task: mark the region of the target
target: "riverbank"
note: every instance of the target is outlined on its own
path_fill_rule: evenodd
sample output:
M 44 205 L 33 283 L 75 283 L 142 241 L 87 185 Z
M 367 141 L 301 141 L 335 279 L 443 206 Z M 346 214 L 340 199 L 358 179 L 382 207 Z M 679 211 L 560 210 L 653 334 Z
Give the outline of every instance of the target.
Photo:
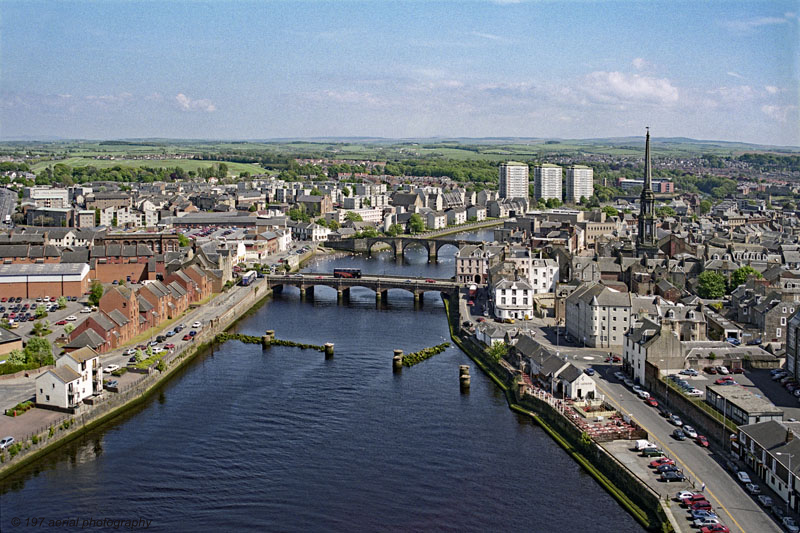
M 162 372 L 153 369 L 119 393 L 104 392 L 102 398 L 96 398 L 92 406 L 83 406 L 79 412 L 72 414 L 67 414 L 39 432 L 21 441 L 22 449 L 13 457 L 3 456 L 4 460 L 0 466 L 0 481 L 88 432 L 103 425 L 143 402 L 159 388 L 170 380 L 177 372 L 212 344 L 216 336 L 224 332 L 240 320 L 256 311 L 273 294 L 269 289 L 260 290 L 264 284 L 261 279 L 247 290 L 242 297 L 227 302 L 227 308 L 211 321 L 208 326 L 199 332 L 192 343 L 163 359 L 167 367 Z
M 591 441 L 585 442 L 577 430 L 570 431 L 565 418 L 547 403 L 518 394 L 520 389 L 508 369 L 490 359 L 485 349 L 467 337 L 461 335 L 458 326 L 461 322 L 458 302 L 450 302 L 445 297 L 444 302 L 452 340 L 503 391 L 510 409 L 531 418 L 547 433 L 631 515 L 643 526 L 651 531 L 675 531 L 674 525 L 669 512 L 665 510 L 656 494 L 600 447 Z

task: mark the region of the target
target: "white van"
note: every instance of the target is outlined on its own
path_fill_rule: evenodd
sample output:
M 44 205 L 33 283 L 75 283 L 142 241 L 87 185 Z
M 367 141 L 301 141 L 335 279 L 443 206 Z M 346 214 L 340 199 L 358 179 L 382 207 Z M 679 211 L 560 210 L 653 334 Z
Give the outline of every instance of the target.
M 641 451 L 645 449 L 653 448 L 657 448 L 657 445 L 653 443 L 646 440 L 637 440 L 635 443 L 635 447 L 636 451 Z

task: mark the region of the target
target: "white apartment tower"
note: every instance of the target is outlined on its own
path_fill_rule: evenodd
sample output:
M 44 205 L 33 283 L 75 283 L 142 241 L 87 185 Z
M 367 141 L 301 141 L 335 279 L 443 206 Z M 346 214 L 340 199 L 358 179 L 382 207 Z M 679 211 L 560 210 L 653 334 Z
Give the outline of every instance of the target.
M 562 200 L 562 170 L 560 166 L 549 164 L 544 164 L 534 168 L 534 190 L 535 200 L 544 199 L 555 199 Z
M 527 164 L 518 162 L 509 162 L 500 164 L 499 171 L 499 198 L 506 199 L 518 198 L 527 199 L 529 195 L 528 193 L 529 185 L 529 170 Z
M 581 165 L 575 165 L 566 169 L 566 196 L 565 201 L 568 203 L 580 203 L 581 196 L 588 199 L 592 197 L 593 193 L 593 169 L 589 167 Z

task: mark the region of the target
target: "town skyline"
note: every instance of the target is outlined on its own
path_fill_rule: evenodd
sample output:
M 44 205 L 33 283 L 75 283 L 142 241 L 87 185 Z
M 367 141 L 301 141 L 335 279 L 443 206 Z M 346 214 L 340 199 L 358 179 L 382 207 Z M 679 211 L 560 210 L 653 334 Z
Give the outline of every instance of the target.
M 575 139 L 639 136 L 643 125 L 652 126 L 655 138 L 679 137 L 799 147 L 798 110 L 798 19 L 796 2 L 721 4 L 658 3 L 516 2 L 410 2 L 388 5 L 353 2 L 275 2 L 264 4 L 233 2 L 215 7 L 193 1 L 166 5 L 95 3 L 75 2 L 58 3 L 4 2 L 0 112 L 2 139 L 45 139 L 178 138 L 182 139 L 435 138 L 552 138 Z

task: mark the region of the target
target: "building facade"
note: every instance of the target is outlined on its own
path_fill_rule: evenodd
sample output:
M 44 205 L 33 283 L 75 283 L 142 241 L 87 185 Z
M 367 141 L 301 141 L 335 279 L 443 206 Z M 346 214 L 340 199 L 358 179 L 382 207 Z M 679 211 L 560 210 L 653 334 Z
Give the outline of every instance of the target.
M 570 203 L 579 203 L 582 197 L 589 199 L 594 194 L 593 189 L 593 169 L 589 167 L 581 165 L 574 165 L 566 169 L 566 193 L 565 202 Z
M 535 200 L 544 199 L 544 200 L 553 199 L 562 200 L 562 170 L 560 166 L 548 164 L 545 164 L 534 168 L 534 194 Z
M 499 197 L 503 199 L 514 198 L 528 198 L 529 182 L 529 169 L 527 164 L 516 162 L 508 162 L 500 165 L 499 170 Z

